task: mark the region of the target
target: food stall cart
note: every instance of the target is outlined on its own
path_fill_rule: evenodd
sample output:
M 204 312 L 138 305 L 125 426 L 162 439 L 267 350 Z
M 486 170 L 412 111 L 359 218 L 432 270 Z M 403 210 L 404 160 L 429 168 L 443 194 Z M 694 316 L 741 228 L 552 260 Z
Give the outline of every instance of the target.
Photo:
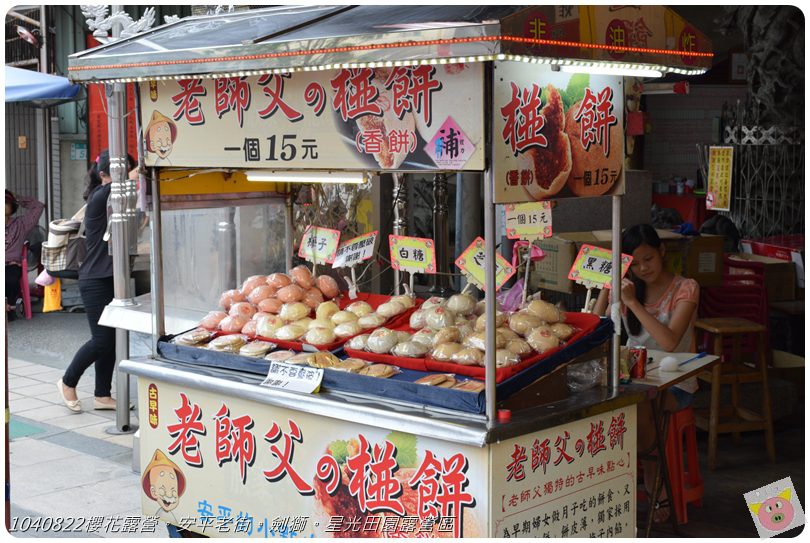
M 618 245 L 620 196 L 623 191 L 623 74 L 703 73 L 710 58 L 705 38 L 664 8 L 645 7 L 630 20 L 613 17 L 605 7 L 425 6 L 349 6 L 269 9 L 186 19 L 71 57 L 69 71 L 74 81 L 136 83 L 140 91 L 139 110 L 152 181 L 152 246 L 153 286 L 149 307 L 155 346 L 151 358 L 120 361 L 119 369 L 138 377 L 143 513 L 211 536 L 632 536 L 635 532 L 635 405 L 646 398 L 648 388 L 617 385 L 618 340 L 610 320 L 570 312 L 564 319 L 575 327 L 566 343 L 504 367 L 497 367 L 503 317 L 496 312 L 497 206 L 576 196 L 614 195 L 614 247 Z M 325 348 L 304 357 L 315 369 L 273 380 L 271 362 L 184 345 L 182 319 L 167 330 L 165 266 L 190 266 L 180 255 L 195 232 L 186 229 L 167 246 L 161 206 L 182 210 L 273 206 L 285 216 L 282 229 L 262 228 L 269 216 L 248 214 L 228 224 L 265 231 L 266 241 L 252 248 L 260 255 L 284 234 L 284 262 L 263 260 L 262 275 L 293 270 L 294 232 L 289 182 L 374 182 L 377 172 L 484 171 L 483 306 L 480 311 L 481 367 L 455 367 L 453 382 L 483 377 L 483 391 L 416 384 L 416 379 L 449 371 L 434 359 L 418 359 L 389 379 L 335 370 Z M 568 395 L 564 371 L 574 361 L 610 361 L 603 385 Z M 217 265 L 194 269 L 200 299 L 222 273 Z M 416 307 L 383 323 L 415 338 Z M 110 309 L 121 328 L 144 317 L 143 305 Z M 232 290 L 252 273 L 238 256 L 236 270 L 220 283 Z M 617 287 L 621 265 L 618 250 L 604 269 Z M 235 246 L 226 248 L 244 254 L 241 231 L 229 232 Z M 198 251 L 216 253 L 222 248 L 213 235 Z M 423 259 L 405 246 L 405 263 Z M 345 291 L 337 301 L 343 311 L 352 301 Z M 683 39 L 665 40 L 675 30 Z M 243 302 L 227 299 L 226 308 Z

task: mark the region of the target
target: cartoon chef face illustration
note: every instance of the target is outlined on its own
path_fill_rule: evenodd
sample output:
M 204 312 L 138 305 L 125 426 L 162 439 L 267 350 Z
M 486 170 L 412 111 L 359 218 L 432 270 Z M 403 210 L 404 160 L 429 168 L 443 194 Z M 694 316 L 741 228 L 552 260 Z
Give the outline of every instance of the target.
M 167 158 L 172 151 L 174 143 L 177 137 L 177 128 L 173 120 L 166 116 L 155 110 L 146 129 L 146 145 L 147 151 L 157 154 L 159 158 L 163 159 Z
M 185 476 L 177 465 L 173 462 L 160 450 L 156 450 L 147 468 L 143 471 L 142 480 L 142 487 L 147 497 L 157 502 L 161 511 L 169 512 L 178 507 L 179 499 L 185 491 L 186 482 Z

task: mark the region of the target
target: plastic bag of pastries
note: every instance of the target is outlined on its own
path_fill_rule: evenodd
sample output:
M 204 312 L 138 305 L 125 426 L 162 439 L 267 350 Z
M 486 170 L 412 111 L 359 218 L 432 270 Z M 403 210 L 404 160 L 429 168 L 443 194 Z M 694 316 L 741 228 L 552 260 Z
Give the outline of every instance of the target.
M 344 338 L 354 336 L 360 333 L 362 329 L 358 323 L 355 321 L 353 322 L 348 322 L 337 325 L 334 329 L 335 336 L 338 338 Z
M 447 302 L 446 307 L 457 314 L 462 315 L 469 315 L 473 314 L 476 308 L 476 300 L 470 294 L 455 294 L 450 297 Z
M 292 358 L 296 353 L 290 350 L 282 350 L 280 351 L 275 351 L 267 354 L 263 359 L 270 361 L 285 362 Z
M 245 296 L 247 296 L 256 288 L 263 285 L 266 285 L 267 276 L 261 275 L 255 275 L 247 278 L 243 283 L 241 287 L 240 292 Z
M 424 357 L 431 348 L 426 345 L 413 341 L 399 342 L 392 350 L 392 354 L 396 356 L 412 358 L 419 358 Z
M 556 323 L 550 326 L 552 332 L 562 341 L 568 340 L 573 334 L 574 330 L 572 326 L 564 323 Z
M 442 307 L 446 305 L 447 301 L 445 298 L 438 297 L 434 296 L 429 298 L 422 303 L 421 309 L 425 309 L 425 310 L 437 307 Z
M 484 352 L 475 348 L 464 348 L 451 356 L 451 362 L 468 366 L 482 366 L 484 363 Z
M 314 358 L 315 353 L 309 353 L 306 352 L 302 353 L 295 354 L 285 360 L 286 363 L 294 365 L 311 365 L 310 363 Z
M 307 331 L 304 341 L 309 344 L 316 345 L 323 345 L 332 343 L 337 339 L 334 330 L 327 328 L 313 328 Z
M 274 335 L 274 339 L 289 341 L 295 341 L 302 337 L 308 331 L 304 327 L 294 324 L 289 324 L 281 327 L 276 330 Z
M 318 318 L 311 320 L 307 327 L 308 329 L 319 328 L 323 328 L 334 329 L 335 327 L 334 323 L 332 323 L 331 319 L 323 319 Z
M 179 335 L 173 339 L 174 344 L 192 346 L 201 344 L 209 340 L 213 337 L 214 333 L 203 328 L 198 328 Z
M 221 321 L 227 317 L 227 313 L 220 311 L 211 311 L 201 320 L 200 325 L 201 327 L 209 330 L 213 330 L 217 329 Z
M 257 334 L 260 336 L 270 338 L 275 338 L 275 334 L 279 328 L 281 328 L 285 324 L 282 318 L 274 314 L 261 318 L 257 322 Z
M 543 353 L 559 346 L 560 341 L 558 337 L 552 333 L 548 327 L 538 327 L 529 334 L 526 338 L 526 340 L 535 351 L 539 353 Z
M 476 318 L 475 325 L 474 327 L 475 331 L 481 331 L 485 330 L 486 324 L 486 315 L 481 315 Z M 507 316 L 505 313 L 498 311 L 495 318 L 496 328 L 502 327 L 506 324 L 507 320 Z
M 258 305 L 262 300 L 269 298 L 275 295 L 277 289 L 275 289 L 265 284 L 261 284 L 261 285 L 252 290 L 247 296 L 247 301 L 254 305 Z
M 445 383 L 449 380 L 453 380 L 455 385 L 455 377 L 451 374 L 429 374 L 418 379 L 413 383 L 429 386 L 440 386 Z
M 358 373 L 368 366 L 370 364 L 368 362 L 355 358 L 347 358 L 340 361 L 333 369 L 346 372 L 353 373 Z
M 332 299 L 338 296 L 339 292 L 339 288 L 336 280 L 332 277 L 328 275 L 321 275 L 316 278 L 315 284 L 316 286 L 326 299 Z
M 463 338 L 462 344 L 466 347 L 472 347 L 483 351 L 486 350 L 486 332 L 476 332 Z M 506 338 L 496 331 L 495 338 L 495 349 L 501 349 L 505 347 L 507 342 Z
M 554 305 L 548 302 L 541 300 L 533 300 L 527 305 L 526 310 L 539 318 L 543 321 L 551 324 L 564 321 L 564 314 Z
M 396 302 L 401 304 L 407 309 L 411 308 L 415 306 L 415 301 L 413 296 L 405 295 L 399 295 L 391 298 L 390 302 Z
M 304 317 L 304 318 L 294 321 L 287 323 L 290 324 L 294 324 L 300 326 L 306 330 L 309 330 L 311 323 L 315 320 L 309 317 Z
M 234 316 L 236 315 L 245 317 L 248 319 L 252 318 L 255 313 L 257 312 L 257 308 L 248 302 L 239 302 L 232 305 L 229 311 L 229 316 Z
M 481 381 L 473 380 L 467 380 L 463 381 L 459 381 L 453 388 L 453 390 L 458 390 L 467 392 L 478 393 L 484 391 L 485 387 L 485 383 Z
M 377 313 L 387 319 L 396 316 L 405 312 L 406 311 L 406 307 L 400 303 L 395 301 L 390 301 L 379 305 L 376 310 Z
M 241 330 L 241 333 L 250 336 L 255 336 L 257 333 L 257 321 L 252 319 L 245 324 Z
M 426 310 L 426 325 L 432 329 L 437 330 L 455 325 L 456 316 L 454 312 L 444 307 L 434 307 Z
M 497 327 L 497 332 L 503 336 L 507 341 L 514 339 L 518 339 L 521 337 L 515 332 L 507 327 Z
M 521 360 L 520 356 L 514 353 L 507 349 L 498 349 L 496 352 L 496 366 L 499 368 L 512 366 L 518 364 Z
M 235 353 L 239 351 L 241 347 L 245 345 L 248 341 L 246 337 L 239 334 L 231 334 L 227 335 L 223 335 L 213 339 L 208 344 L 209 350 L 229 352 Z
M 304 265 L 299 265 L 290 270 L 289 275 L 293 282 L 295 284 L 306 290 L 313 287 L 315 283 L 315 281 L 308 267 Z
M 291 302 L 283 305 L 278 315 L 284 320 L 288 322 L 292 322 L 297 321 L 306 317 L 310 314 L 310 308 L 305 304 L 301 302 Z
M 529 355 L 533 352 L 531 347 L 524 339 L 516 339 L 508 340 L 506 345 L 506 349 L 520 357 L 524 357 Z
M 316 309 L 320 304 L 324 302 L 324 297 L 320 290 L 314 287 L 305 291 L 302 297 L 301 301 L 311 309 Z
M 316 318 L 324 320 L 331 320 L 331 318 L 334 314 L 339 312 L 340 310 L 338 306 L 335 302 L 331 301 L 326 301 L 318 305 L 316 309 Z
M 358 322 L 358 317 L 354 313 L 346 311 L 340 311 L 332 315 L 331 320 L 336 325 L 344 324 L 350 322 Z
M 311 367 L 320 368 L 333 368 L 340 364 L 340 359 L 332 353 L 327 351 L 320 351 L 313 354 L 312 358 L 307 362 Z
M 542 320 L 534 314 L 526 312 L 518 312 L 513 314 L 509 318 L 509 322 L 508 327 L 519 335 L 524 336 L 533 329 L 542 324 Z
M 350 349 L 357 350 L 366 350 L 367 346 L 368 334 L 362 334 L 356 336 L 352 338 L 347 342 L 345 346 Z
M 367 340 L 367 350 L 379 354 L 388 354 L 398 342 L 398 335 L 395 331 L 385 328 L 380 328 L 370 334 Z
M 399 368 L 385 364 L 372 364 L 359 371 L 359 374 L 379 378 L 388 378 L 401 372 Z
M 398 343 L 400 343 L 413 340 L 412 339 L 412 334 L 408 332 L 399 330 L 397 331 Z
M 457 327 L 447 327 L 436 331 L 433 337 L 433 345 L 434 347 L 440 344 L 453 342 L 457 343 L 461 343 L 462 339 L 462 335 Z
M 263 300 L 259 302 L 258 307 L 259 311 L 268 313 L 277 314 L 280 312 L 283 302 L 277 298 L 272 297 Z
M 277 291 L 276 296 L 282 303 L 291 303 L 300 301 L 303 297 L 305 290 L 300 286 L 296 284 L 291 284 L 281 288 Z
M 230 315 L 223 319 L 219 324 L 219 329 L 227 333 L 236 333 L 240 332 L 250 319 L 248 317 L 237 315 Z
M 366 329 L 376 328 L 383 325 L 387 319 L 384 317 L 375 313 L 373 313 L 359 318 L 357 321 L 361 328 L 365 330 Z
M 253 341 L 241 347 L 239 351 L 240 355 L 258 358 L 264 357 L 268 351 L 276 347 L 276 345 L 272 343 L 264 341 Z
M 436 332 L 429 328 L 424 329 L 420 330 L 413 335 L 411 340 L 416 342 L 425 344 L 429 347 L 433 347 L 433 339 Z
M 267 276 L 266 283 L 270 286 L 274 287 L 278 290 L 284 287 L 289 286 L 292 282 L 291 278 L 287 274 L 281 273 L 274 273 Z
M 355 301 L 348 305 L 345 309 L 347 311 L 353 313 L 359 317 L 363 317 L 372 314 L 374 311 L 370 304 L 364 301 Z
M 430 353 L 430 357 L 438 361 L 447 362 L 451 361 L 452 357 L 453 356 L 464 348 L 460 343 L 451 342 L 447 343 L 442 343 L 434 347 Z
M 426 327 L 426 311 L 420 309 L 413 312 L 410 317 L 409 321 L 409 325 L 411 329 L 416 330 L 420 330 Z
M 233 290 L 228 290 L 222 293 L 219 300 L 219 306 L 227 312 L 234 303 L 246 301 L 245 295 L 242 294 L 240 290 L 236 289 L 231 289 Z

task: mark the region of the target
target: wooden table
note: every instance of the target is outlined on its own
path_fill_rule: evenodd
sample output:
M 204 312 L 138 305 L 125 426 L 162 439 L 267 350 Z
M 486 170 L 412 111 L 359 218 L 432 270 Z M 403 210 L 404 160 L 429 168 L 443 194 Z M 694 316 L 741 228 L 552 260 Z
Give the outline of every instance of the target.
M 654 459 L 656 463 L 656 471 L 654 479 L 653 494 L 650 498 L 650 508 L 644 537 L 649 537 L 652 525 L 655 508 L 660 492 L 660 486 L 663 481 L 670 504 L 670 518 L 675 532 L 679 533 L 677 518 L 672 500 L 673 496 L 665 452 L 669 420 L 669 413 L 663 411 L 664 391 L 677 384 L 696 376 L 702 372 L 718 364 L 721 360 L 716 355 L 707 355 L 679 367 L 677 372 L 665 372 L 660 369 L 661 360 L 666 356 L 672 356 L 677 359 L 679 364 L 695 356 L 695 353 L 667 353 L 662 351 L 648 350 L 648 358 L 647 371 L 644 379 L 633 379 L 633 383 L 654 387 L 658 392 L 652 404 L 653 417 L 655 422 L 657 455 Z M 639 456 L 651 456 L 652 451 L 647 451 Z

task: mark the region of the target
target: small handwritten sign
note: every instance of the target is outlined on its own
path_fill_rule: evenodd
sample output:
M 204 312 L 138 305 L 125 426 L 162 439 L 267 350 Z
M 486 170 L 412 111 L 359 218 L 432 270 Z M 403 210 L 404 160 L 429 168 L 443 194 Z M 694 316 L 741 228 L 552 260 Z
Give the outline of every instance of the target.
M 324 373 L 323 369 L 296 365 L 273 361 L 269 369 L 268 374 L 261 386 L 281 389 L 309 394 L 316 393 L 320 388 Z
M 706 199 L 706 208 L 711 210 L 722 211 L 729 211 L 730 207 L 730 197 L 732 185 L 733 159 L 733 147 L 729 146 L 710 146 L 709 151 L 708 184 Z
M 339 245 L 332 267 L 334 268 L 350 267 L 367 260 L 373 256 L 378 234 L 378 230 L 353 238 Z
M 485 261 L 485 242 L 483 238 L 477 237 L 459 257 L 455 261 L 457 267 L 467 276 L 468 280 L 483 290 L 485 290 L 486 278 L 484 265 Z M 502 287 L 511 276 L 515 274 L 516 270 L 500 253 L 496 253 L 496 291 Z
M 316 226 L 309 226 L 304 234 L 299 250 L 298 256 L 312 263 L 319 264 L 332 263 L 335 259 L 339 243 L 341 233 L 339 231 Z
M 389 240 L 391 264 L 393 269 L 413 273 L 419 273 L 436 274 L 435 242 L 431 239 L 403 236 L 389 235 Z
M 512 239 L 520 239 L 531 241 L 552 236 L 552 220 L 551 203 L 547 201 L 519 204 L 506 204 L 505 209 L 507 238 Z
M 568 278 L 588 287 L 611 288 L 612 260 L 612 250 L 585 244 L 581 248 L 569 273 Z M 621 254 L 622 265 L 621 276 L 624 277 L 629 269 L 632 259 L 631 255 Z

